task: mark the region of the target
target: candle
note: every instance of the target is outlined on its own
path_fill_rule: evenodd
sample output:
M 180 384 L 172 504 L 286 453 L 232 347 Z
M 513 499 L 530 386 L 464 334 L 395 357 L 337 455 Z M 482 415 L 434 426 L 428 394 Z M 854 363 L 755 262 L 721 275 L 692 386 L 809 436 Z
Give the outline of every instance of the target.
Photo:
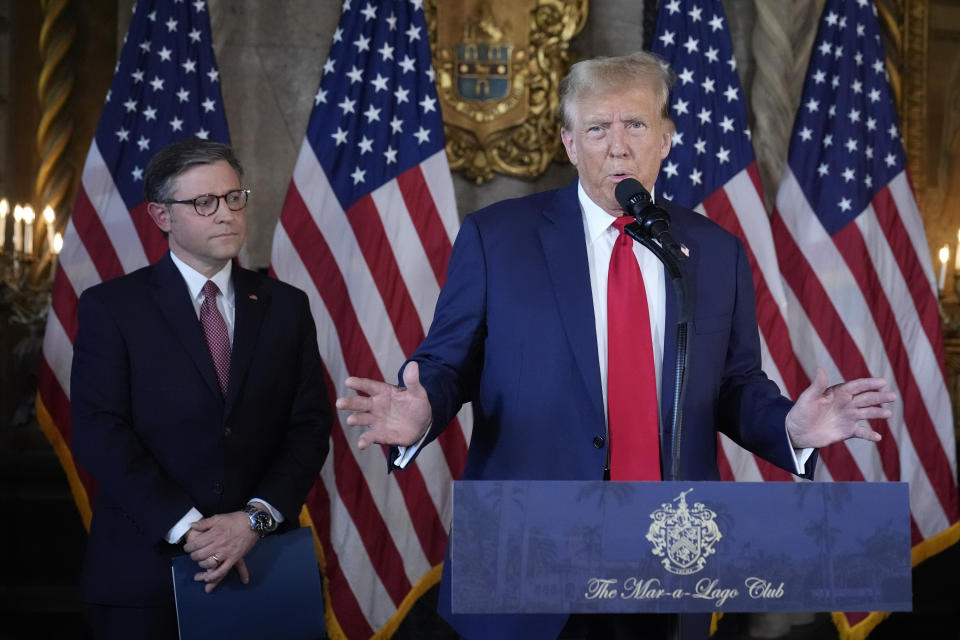
M 22 208 L 19 204 L 14 207 L 13 247 L 15 253 L 22 251 L 22 215 L 23 217 Z
M 63 244 L 63 238 L 61 233 L 57 232 L 54 237 L 54 240 L 52 244 L 52 253 L 56 256 L 60 254 L 62 250 Z
M 957 249 L 955 255 L 955 271 L 960 272 L 960 229 L 958 229 L 958 240 Z
M 24 243 L 23 252 L 28 255 L 33 255 L 33 224 L 35 220 L 35 214 L 31 206 L 28 205 L 23 208 L 24 232 Z
M 5 246 L 6 226 L 6 221 L 9 211 L 9 204 L 6 198 L 0 199 L 0 252 L 2 252 Z
M 52 252 L 54 241 L 54 226 L 56 219 L 55 213 L 52 207 L 46 206 L 43 211 L 43 218 L 45 223 L 47 240 L 47 250 Z
M 939 276 L 939 290 L 943 291 L 945 283 L 947 263 L 949 256 L 949 249 L 947 245 L 944 245 L 939 251 L 939 258 L 941 265 Z

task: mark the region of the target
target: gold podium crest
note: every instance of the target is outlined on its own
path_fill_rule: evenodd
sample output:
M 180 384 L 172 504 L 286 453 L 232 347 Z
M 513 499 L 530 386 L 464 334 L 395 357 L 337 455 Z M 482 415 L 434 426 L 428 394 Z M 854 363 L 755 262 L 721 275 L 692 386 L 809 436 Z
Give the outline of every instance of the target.
M 558 85 L 568 66 L 568 43 L 585 25 L 588 0 L 432 0 L 428 5 L 428 20 L 437 79 L 437 87 L 445 124 L 446 150 L 452 170 L 464 169 L 467 177 L 479 183 L 492 178 L 494 172 L 532 179 L 543 173 L 560 148 Z

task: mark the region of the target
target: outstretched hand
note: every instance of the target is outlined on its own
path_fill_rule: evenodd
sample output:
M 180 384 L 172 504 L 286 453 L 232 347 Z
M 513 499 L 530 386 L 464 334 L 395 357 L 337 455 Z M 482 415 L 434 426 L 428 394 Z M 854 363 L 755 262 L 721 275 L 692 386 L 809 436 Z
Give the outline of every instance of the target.
M 403 378 L 404 386 L 400 387 L 371 379 L 351 377 L 345 381 L 346 387 L 366 395 L 337 398 L 336 408 L 354 412 L 346 420 L 348 425 L 368 428 L 358 438 L 359 449 L 363 449 L 372 444 L 381 444 L 393 446 L 409 446 L 415 444 L 425 434 L 431 423 L 432 412 L 426 391 L 419 381 L 419 367 L 417 361 L 410 361 L 404 369 Z
M 878 378 L 862 378 L 827 387 L 828 379 L 826 372 L 818 367 L 813 383 L 801 394 L 796 403 L 786 416 L 786 427 L 793 446 L 798 449 L 811 447 L 817 448 L 852 438 L 859 438 L 875 442 L 881 440 L 881 435 L 872 429 L 864 421 L 872 419 L 885 419 L 892 416 L 892 411 L 884 405 L 897 400 L 896 393 L 879 391 L 887 384 L 885 380 Z

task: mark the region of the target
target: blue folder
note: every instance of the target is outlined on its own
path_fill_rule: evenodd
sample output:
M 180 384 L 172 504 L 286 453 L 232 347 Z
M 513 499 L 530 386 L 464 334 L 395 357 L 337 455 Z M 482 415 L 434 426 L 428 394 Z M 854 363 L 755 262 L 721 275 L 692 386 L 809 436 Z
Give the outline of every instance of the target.
M 205 593 L 203 582 L 195 582 L 192 577 L 201 569 L 188 555 L 173 558 L 172 569 L 178 621 L 181 640 L 208 640 L 212 638 L 228 638 L 235 640 L 274 638 L 313 640 L 326 637 L 322 585 L 310 528 L 301 528 L 285 534 L 268 536 L 258 542 L 245 559 L 250 575 L 250 584 L 242 585 L 235 570 L 231 571 L 211 594 Z

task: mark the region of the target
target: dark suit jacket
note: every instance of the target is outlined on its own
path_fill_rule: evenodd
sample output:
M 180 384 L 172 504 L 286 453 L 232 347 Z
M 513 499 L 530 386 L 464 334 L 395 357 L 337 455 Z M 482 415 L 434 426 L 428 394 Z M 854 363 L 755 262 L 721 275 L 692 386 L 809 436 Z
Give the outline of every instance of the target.
M 427 441 L 437 437 L 464 402 L 474 401 L 475 422 L 463 479 L 601 480 L 607 455 L 604 413 L 595 325 L 582 218 L 575 181 L 567 187 L 493 205 L 465 218 L 452 252 L 447 277 L 428 336 L 411 359 L 416 360 L 432 406 L 433 425 Z M 752 451 L 793 473 L 793 452 L 785 433 L 784 418 L 791 405 L 762 371 L 751 273 L 745 249 L 739 240 L 703 216 L 664 201 L 671 216 L 673 237 L 690 247 L 691 258 L 683 264 L 695 307 L 688 341 L 690 355 L 682 434 L 680 479 L 718 480 L 716 431 L 721 431 Z M 562 627 L 566 616 L 453 616 L 449 608 L 449 567 L 446 563 L 440 597 L 440 613 L 467 637 L 552 638 Z M 676 349 L 676 301 L 668 278 L 660 413 L 663 424 L 672 425 L 673 371 Z M 669 437 L 661 442 L 661 460 L 669 460 Z
M 297 526 L 300 508 L 326 456 L 331 419 L 313 321 L 304 292 L 234 265 L 232 276 L 235 292 L 235 327 L 227 398 L 221 394 L 211 356 L 184 280 L 168 254 L 155 264 L 86 290 L 79 300 L 79 331 L 75 343 L 71 382 L 73 450 L 77 459 L 99 484 L 81 586 L 81 599 L 91 603 L 142 606 L 172 603 L 170 556 L 183 550 L 164 541 L 167 531 L 194 506 L 206 516 L 241 509 L 250 497 L 265 499 L 285 517 L 284 527 Z

